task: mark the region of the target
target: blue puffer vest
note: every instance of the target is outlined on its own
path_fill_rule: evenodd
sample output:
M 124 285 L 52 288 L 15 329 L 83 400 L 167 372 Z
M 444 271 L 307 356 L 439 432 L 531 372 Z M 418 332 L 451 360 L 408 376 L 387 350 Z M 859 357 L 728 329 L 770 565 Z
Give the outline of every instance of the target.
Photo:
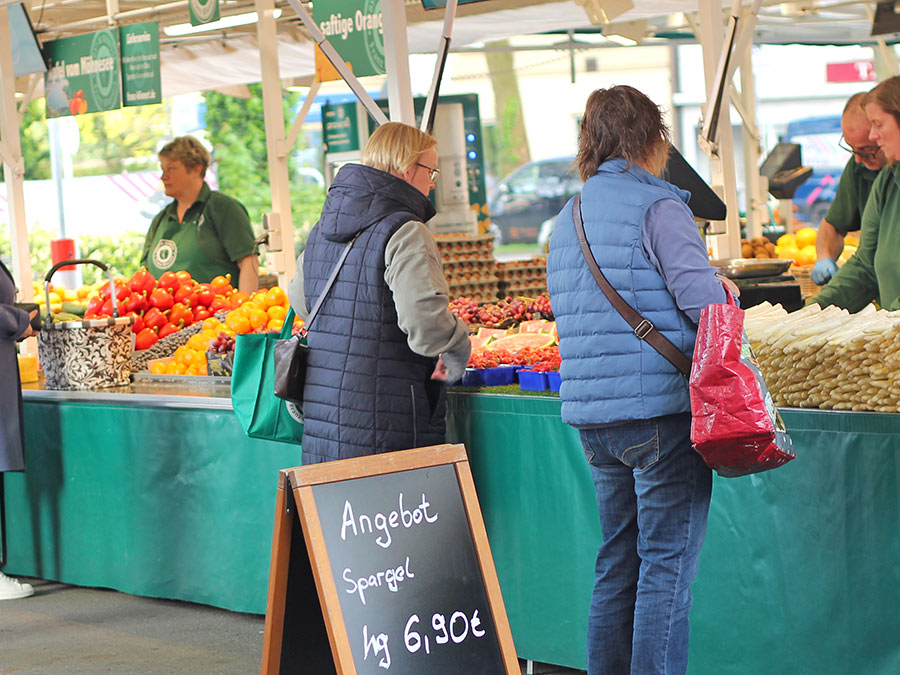
M 305 464 L 443 443 L 445 435 L 445 385 L 430 378 L 437 360 L 417 355 L 408 347 L 407 336 L 399 328 L 393 296 L 384 279 L 386 245 L 399 227 L 410 221 L 427 221 L 436 213 L 432 204 L 421 192 L 400 179 L 382 171 L 357 164 L 344 165 L 330 187 L 320 220 L 311 231 L 304 254 L 304 286 L 307 306 L 312 309 L 347 242 L 360 233 L 310 329 L 308 340 L 310 351 L 304 397 L 305 422 L 302 449 Z
M 687 380 L 650 345 L 637 338 L 630 327 L 603 294 L 587 267 L 575 235 L 571 199 L 559 214 L 548 254 L 548 287 L 560 337 L 562 421 L 575 427 L 586 427 L 652 418 L 691 410 Z M 693 353 L 697 328 L 677 307 L 659 272 L 651 264 L 642 245 L 642 230 L 648 208 L 658 200 L 676 198 L 686 203 L 689 194 L 633 165 L 627 169 L 625 160 L 616 159 L 605 162 L 583 187 L 582 211 L 587 239 L 598 264 L 611 284 L 629 304 L 690 358 Z

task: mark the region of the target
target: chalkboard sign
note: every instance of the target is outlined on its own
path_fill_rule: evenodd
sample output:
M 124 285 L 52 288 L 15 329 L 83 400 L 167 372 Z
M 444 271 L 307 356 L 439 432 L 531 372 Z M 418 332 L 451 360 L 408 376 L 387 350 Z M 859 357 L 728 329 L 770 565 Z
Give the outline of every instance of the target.
M 464 447 L 460 445 L 442 445 L 281 471 L 264 642 L 263 673 L 326 673 L 477 674 L 520 673 L 518 663 Z

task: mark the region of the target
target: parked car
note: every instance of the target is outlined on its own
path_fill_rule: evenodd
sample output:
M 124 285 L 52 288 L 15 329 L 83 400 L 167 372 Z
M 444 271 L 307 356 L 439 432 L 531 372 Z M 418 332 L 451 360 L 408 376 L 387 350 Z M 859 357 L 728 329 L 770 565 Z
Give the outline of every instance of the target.
M 789 122 L 783 141 L 800 144 L 802 165 L 813 168 L 813 174 L 798 188 L 793 197 L 795 210 L 794 217 L 797 221 L 809 223 L 812 227 L 817 227 L 833 201 L 842 171 L 850 155 L 839 147 L 841 136 L 840 115 L 833 115 L 799 119 Z
M 582 190 L 582 183 L 573 166 L 574 156 L 569 156 L 530 162 L 518 168 L 498 183 L 488 198 L 488 206 L 492 233 L 495 239 L 495 245 L 514 242 L 532 242 L 537 241 L 541 225 L 550 218 L 555 218 L 568 199 Z

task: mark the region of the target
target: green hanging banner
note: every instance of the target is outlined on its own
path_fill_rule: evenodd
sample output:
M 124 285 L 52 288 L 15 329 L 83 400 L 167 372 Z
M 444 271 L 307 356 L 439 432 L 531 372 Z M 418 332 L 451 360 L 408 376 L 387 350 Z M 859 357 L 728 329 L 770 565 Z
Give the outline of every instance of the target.
M 220 16 L 218 0 L 189 0 L 189 4 L 190 22 L 192 26 L 197 26 L 220 20 Z
M 357 105 L 355 101 L 341 104 L 323 104 L 322 109 L 323 139 L 326 152 L 331 153 L 357 151 L 361 149 L 359 138 L 359 134 L 357 110 Z
M 349 63 L 354 74 L 360 77 L 385 73 L 385 61 L 382 17 L 380 0 L 329 0 L 329 2 L 319 2 L 313 4 L 313 18 L 332 46 L 336 49 L 342 60 Z
M 121 67 L 119 55 L 118 31 L 114 28 L 103 31 L 60 39 L 43 44 L 43 51 L 48 64 L 48 71 L 45 76 L 46 117 L 59 117 L 117 109 L 121 107 Z
M 161 94 L 161 86 L 159 44 L 159 30 L 157 21 L 119 27 L 121 50 L 121 58 L 123 101 L 124 107 L 160 103 L 162 99 Z

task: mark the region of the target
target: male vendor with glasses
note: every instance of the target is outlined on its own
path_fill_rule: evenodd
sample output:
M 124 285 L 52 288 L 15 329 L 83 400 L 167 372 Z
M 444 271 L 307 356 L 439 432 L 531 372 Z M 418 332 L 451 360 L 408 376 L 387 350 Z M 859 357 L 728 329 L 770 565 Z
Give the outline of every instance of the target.
M 858 93 L 849 99 L 843 112 L 841 121 L 842 137 L 839 147 L 853 154 L 842 173 L 834 200 L 819 226 L 816 243 L 817 261 L 810 275 L 811 280 L 819 286 L 829 282 L 838 269 L 836 262 L 842 251 L 846 234 L 860 228 L 862 216 L 874 179 L 887 162 L 879 146 L 869 140 L 870 123 L 861 104 L 865 93 Z

